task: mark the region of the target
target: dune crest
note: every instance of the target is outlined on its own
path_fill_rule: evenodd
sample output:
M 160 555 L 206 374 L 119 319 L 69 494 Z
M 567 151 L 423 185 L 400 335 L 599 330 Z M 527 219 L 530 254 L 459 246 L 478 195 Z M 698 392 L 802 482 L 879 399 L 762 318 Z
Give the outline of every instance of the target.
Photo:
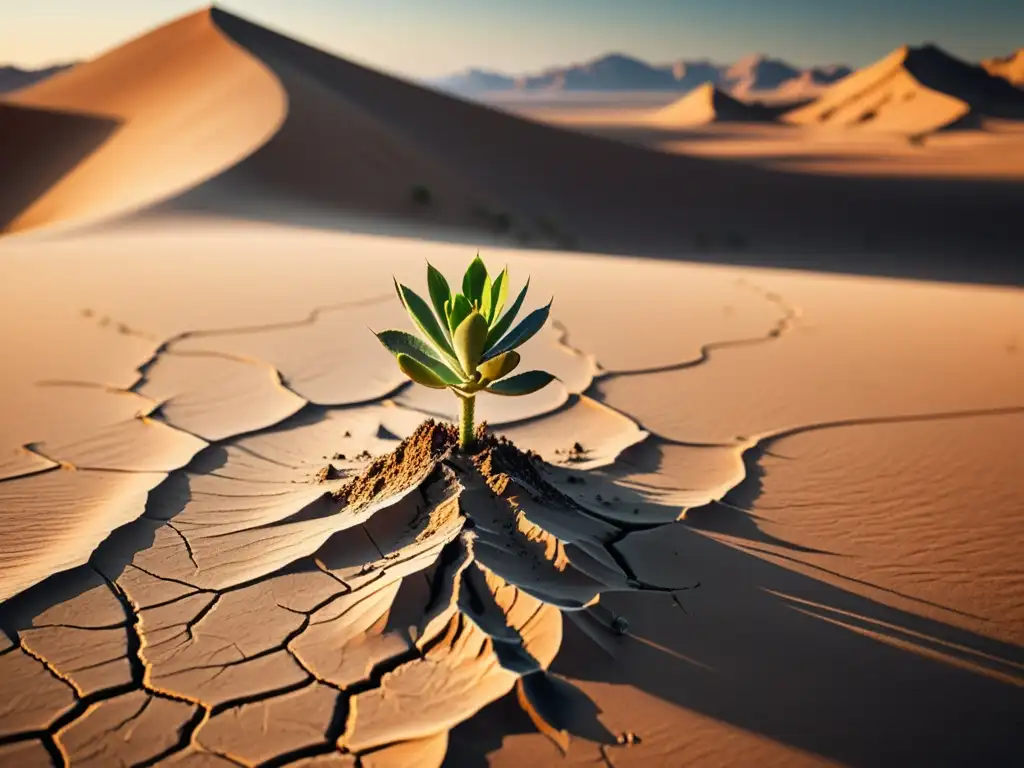
M 982 65 L 989 74 L 1003 78 L 1015 86 L 1024 88 L 1024 47 L 1005 57 L 995 57 L 982 61 Z
M 250 154 L 276 132 L 287 111 L 287 97 L 270 70 L 220 32 L 206 9 L 157 29 L 106 54 L 11 96 L 7 103 L 64 117 L 61 141 L 47 142 L 37 148 L 41 159 L 62 143 L 80 141 L 87 121 L 116 123 L 116 128 L 38 198 L 4 201 L 6 209 L 21 209 L 5 226 L 9 233 L 65 222 L 87 222 L 132 212 L 172 196 L 211 177 Z

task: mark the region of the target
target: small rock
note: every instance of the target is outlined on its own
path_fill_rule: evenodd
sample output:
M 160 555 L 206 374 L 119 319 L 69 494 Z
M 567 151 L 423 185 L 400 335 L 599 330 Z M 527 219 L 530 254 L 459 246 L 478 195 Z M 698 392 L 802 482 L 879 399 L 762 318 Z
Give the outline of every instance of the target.
M 315 479 L 317 483 L 323 483 L 330 480 L 338 479 L 341 475 L 333 465 L 327 464 L 317 472 Z

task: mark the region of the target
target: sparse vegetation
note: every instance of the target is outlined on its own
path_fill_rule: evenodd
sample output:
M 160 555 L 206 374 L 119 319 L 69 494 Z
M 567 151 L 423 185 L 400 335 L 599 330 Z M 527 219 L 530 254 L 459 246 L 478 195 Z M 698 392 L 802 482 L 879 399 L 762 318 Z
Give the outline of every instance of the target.
M 430 188 L 423 184 L 415 184 L 411 190 L 411 198 L 414 203 L 419 206 L 426 207 L 431 205 L 433 201 L 433 194 Z
M 510 215 L 504 212 L 498 212 L 493 215 L 492 222 L 495 231 L 500 234 L 506 234 L 512 229 L 512 220 Z
M 748 245 L 748 240 L 743 234 L 736 232 L 731 232 L 726 235 L 726 245 L 733 250 L 745 250 Z
M 536 219 L 536 225 L 538 230 L 543 237 L 553 242 L 562 250 L 575 250 L 577 246 L 576 238 L 570 233 L 564 230 L 555 219 L 549 216 L 541 216 Z
M 444 276 L 433 266 L 427 264 L 430 305 L 412 290 L 395 282 L 399 298 L 423 338 L 398 330 L 385 330 L 375 335 L 396 358 L 400 369 L 413 382 L 435 389 L 450 389 L 460 400 L 459 444 L 464 449 L 470 448 L 474 438 L 475 395 L 481 391 L 506 396 L 518 396 L 536 392 L 556 378 L 549 372 L 534 370 L 506 378 L 519 364 L 520 356 L 515 350 L 535 335 L 548 319 L 551 303 L 529 314 L 513 330 L 509 330 L 523 304 L 529 285 L 529 279 L 509 309 L 502 314 L 509 290 L 508 268 L 492 280 L 479 254 L 468 267 L 462 280 L 462 292 L 453 294 Z

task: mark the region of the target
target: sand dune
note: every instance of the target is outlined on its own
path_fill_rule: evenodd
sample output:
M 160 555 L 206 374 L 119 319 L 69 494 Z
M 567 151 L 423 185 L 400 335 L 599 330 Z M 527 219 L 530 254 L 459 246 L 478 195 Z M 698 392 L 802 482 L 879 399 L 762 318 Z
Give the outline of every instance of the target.
M 701 86 L 674 103 L 654 113 L 650 119 L 656 124 L 667 126 L 683 126 L 704 125 L 721 122 L 760 122 L 771 119 L 770 113 L 762 107 L 746 104 L 708 83 Z
M 1024 86 L 1024 49 L 1021 49 L 1005 57 L 998 57 L 984 60 L 981 65 L 991 74 L 1002 78 L 1014 85 L 1020 87 Z
M 860 127 L 909 135 L 921 135 L 952 126 L 976 125 L 985 117 L 1023 119 L 1024 115 L 1024 96 L 1001 79 L 993 77 L 980 68 L 961 62 L 934 46 L 914 48 L 904 46 L 878 62 L 846 78 L 823 93 L 814 103 L 788 114 L 786 119 L 799 124 L 817 123 Z
M 897 272 L 916 262 L 933 267 L 937 254 L 970 251 L 989 260 L 1012 252 L 1017 241 L 1011 213 L 1019 206 L 1020 188 L 948 181 L 940 185 L 909 179 L 834 179 L 769 170 L 745 164 L 685 156 L 673 157 L 540 125 L 406 83 L 328 55 L 216 9 L 188 17 L 16 96 L 17 105 L 83 111 L 120 125 L 94 152 L 85 155 L 57 181 L 29 177 L 10 188 L 21 196 L 6 205 L 19 214 L 7 228 L 16 231 L 66 222 L 83 222 L 141 211 L 217 214 L 335 227 L 344 214 L 346 226 L 372 231 L 428 227 L 447 238 L 477 237 L 605 252 L 707 258 L 708 243 L 718 243 L 716 257 L 750 264 L 770 254 L 790 265 L 834 267 L 885 230 L 887 252 L 901 255 Z M 891 259 L 868 256 L 876 269 L 894 270 Z M 33 201 L 28 191 L 51 187 Z
M 44 156 L 50 146 L 69 145 L 61 152 L 66 158 L 78 146 L 99 145 L 76 163 L 52 161 L 62 173 L 34 198 L 23 195 L 5 200 L 5 207 L 17 214 L 5 227 L 11 232 L 64 222 L 88 222 L 134 211 L 181 192 L 235 164 L 272 136 L 287 111 L 287 97 L 265 66 L 246 55 L 217 29 L 206 10 L 158 29 L 107 54 L 10 96 L 7 102 L 23 108 L 73 114 L 62 121 L 59 139 L 35 151 Z M 110 127 L 105 142 L 97 139 L 98 125 Z M 22 191 L 5 185 L 4 198 Z

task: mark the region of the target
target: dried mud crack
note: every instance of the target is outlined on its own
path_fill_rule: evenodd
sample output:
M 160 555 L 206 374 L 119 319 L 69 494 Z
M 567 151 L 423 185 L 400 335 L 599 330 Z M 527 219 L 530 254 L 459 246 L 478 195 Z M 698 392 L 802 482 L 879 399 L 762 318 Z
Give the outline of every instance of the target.
M 202 755 L 240 765 L 279 765 L 330 755 L 358 763 L 361 755 L 418 755 L 421 764 L 439 764 L 449 730 L 511 691 L 537 727 L 564 750 L 570 734 L 560 720 L 558 687 L 544 681 L 561 645 L 564 615 L 587 612 L 612 644 L 626 629 L 610 612 L 593 610 L 607 591 L 676 590 L 640 582 L 616 545 L 632 529 L 569 494 L 584 484 L 509 442 L 480 432 L 474 453 L 461 452 L 454 426 L 427 421 L 390 451 L 367 463 L 345 464 L 318 479 L 313 463 L 296 467 L 272 459 L 273 431 L 261 436 L 261 449 L 230 452 L 220 474 L 186 470 L 187 496 L 168 513 L 163 512 L 175 488 L 158 487 L 145 515 L 103 543 L 90 566 L 60 575 L 61 589 L 45 583 L 0 608 L 0 620 L 13 642 L 0 653 L 0 675 L 35 695 L 32 707 L 18 695 L 0 713 L 0 752 L 39 742 L 54 765 L 162 764 Z M 276 477 L 253 484 L 241 478 L 251 465 Z M 607 487 L 595 476 L 590 490 Z

